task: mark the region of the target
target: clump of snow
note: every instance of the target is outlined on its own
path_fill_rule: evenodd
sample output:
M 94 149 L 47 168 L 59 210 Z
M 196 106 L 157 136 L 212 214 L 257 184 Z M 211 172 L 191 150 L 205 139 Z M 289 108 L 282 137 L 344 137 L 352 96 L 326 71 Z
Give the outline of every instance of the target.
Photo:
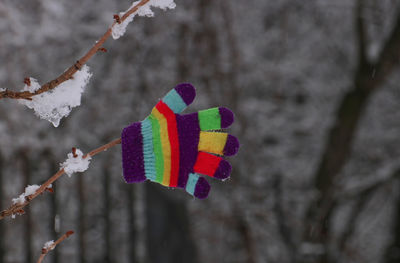
M 32 97 L 32 100 L 19 100 L 20 103 L 25 105 L 29 108 L 34 110 L 36 114 L 41 118 L 50 121 L 56 128 L 59 125 L 61 118 L 68 116 L 72 108 L 79 106 L 81 102 L 81 96 L 89 80 L 92 75 L 89 71 L 89 67 L 85 65 L 73 75 L 73 78 L 64 82 L 54 89 Z M 31 86 L 29 87 L 25 86 L 24 88 L 32 92 L 36 87 L 37 80 L 31 78 Z
M 23 193 L 17 198 L 12 199 L 13 204 L 23 204 L 25 202 L 25 198 L 30 195 L 34 194 L 40 187 L 39 185 L 29 185 L 25 188 L 25 192 Z
M 28 92 L 33 93 L 41 88 L 40 84 L 38 82 L 35 78 L 30 77 L 29 80 L 30 78 L 30 85 L 25 84 L 24 89 L 23 87 L 23 91 L 30 91 Z
M 132 14 L 119 24 L 117 23 L 116 22 L 112 28 L 112 35 L 113 39 L 117 39 L 124 35 L 125 31 L 126 33 L 126 28 L 129 23 L 132 22 L 135 15 L 133 14 Z M 120 14 L 121 18 L 122 16 L 122 11 Z
M 176 5 L 174 1 L 175 0 L 152 0 L 150 1 L 152 6 L 163 9 L 164 10 L 169 9 L 173 9 L 177 6 Z
M 75 152 L 77 156 L 75 158 L 73 153 L 68 153 L 68 158 L 64 163 L 60 164 L 61 168 L 63 168 L 65 172 L 68 176 L 70 176 L 75 172 L 83 172 L 88 169 L 90 162 L 91 158 L 92 157 L 88 156 L 85 158 L 83 158 L 83 152 L 78 149 L 77 148 Z
M 133 13 L 124 20 L 121 24 L 115 23 L 112 28 L 112 35 L 113 39 L 117 39 L 124 35 L 125 31 L 126 33 L 126 28 L 129 23 L 133 21 L 135 15 L 150 17 L 154 17 L 154 14 L 150 7 L 153 7 L 160 8 L 164 10 L 169 9 L 174 9 L 176 6 L 174 0 L 151 0 L 145 4 L 144 5 L 139 7 L 137 11 Z M 128 10 L 132 9 L 134 7 L 142 1 L 135 1 Z M 120 12 L 119 15 L 121 18 L 127 11 L 125 12 Z
M 4 88 L 0 88 L 0 92 L 6 91 L 6 89 Z
M 54 240 L 49 240 L 51 241 L 48 241 L 44 244 L 43 249 L 47 250 L 49 249 L 53 250 L 55 248 L 53 247 L 52 249 L 52 247 L 54 244 Z

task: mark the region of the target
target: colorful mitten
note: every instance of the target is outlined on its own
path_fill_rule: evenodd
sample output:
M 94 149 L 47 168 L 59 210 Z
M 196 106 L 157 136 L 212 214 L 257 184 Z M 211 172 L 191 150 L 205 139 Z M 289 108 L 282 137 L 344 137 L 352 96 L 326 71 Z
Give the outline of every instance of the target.
M 206 198 L 211 187 L 206 180 L 197 174 L 207 175 L 219 179 L 224 179 L 230 176 L 231 165 L 217 155 L 224 155 L 229 156 L 237 153 L 239 146 L 238 140 L 233 136 L 223 132 L 213 132 L 209 130 L 218 130 L 229 127 L 234 121 L 233 113 L 227 108 L 219 107 L 184 115 L 179 115 L 195 98 L 195 88 L 189 84 L 180 84 L 168 93 L 153 109 L 150 115 L 144 121 L 134 123 L 124 129 L 121 135 L 123 171 L 123 175 L 127 183 L 143 182 L 147 179 L 169 187 L 178 187 L 183 188 L 189 193 L 200 199 Z

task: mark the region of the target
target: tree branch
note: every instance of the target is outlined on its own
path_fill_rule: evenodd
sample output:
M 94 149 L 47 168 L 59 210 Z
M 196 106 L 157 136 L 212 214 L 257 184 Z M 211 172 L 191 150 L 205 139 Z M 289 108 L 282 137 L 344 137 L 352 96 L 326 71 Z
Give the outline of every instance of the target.
M 365 64 L 367 62 L 366 47 L 367 46 L 366 39 L 365 25 L 363 15 L 364 0 L 357 0 L 356 6 L 355 13 L 356 22 L 355 22 L 358 46 L 359 62 L 360 66 L 361 65 Z
M 356 226 L 359 217 L 364 210 L 364 209 L 369 202 L 372 198 L 375 191 L 380 187 L 370 187 L 366 189 L 364 190 L 366 191 L 362 191 L 355 205 L 351 211 L 350 214 L 349 218 L 344 229 L 343 233 L 339 239 L 338 243 L 338 247 L 339 251 L 345 251 L 348 240 L 349 240 L 355 231 Z M 381 186 L 381 184 L 378 185 Z
M 398 14 L 397 21 L 391 33 L 385 43 L 377 62 L 371 63 L 366 59 L 361 58 L 360 62 L 365 62 L 359 64 L 356 69 L 353 81 L 353 85 L 344 96 L 339 105 L 336 116 L 336 119 L 331 129 L 323 151 L 322 156 L 314 176 L 314 186 L 319 194 L 316 199 L 312 201 L 307 209 L 306 216 L 307 227 L 304 236 L 307 241 L 326 245 L 325 243 L 329 241 L 327 233 L 330 233 L 330 221 L 332 213 L 337 201 L 335 193 L 337 189 L 335 182 L 336 177 L 341 173 L 350 156 L 355 135 L 361 118 L 375 90 L 382 87 L 386 79 L 395 68 L 400 60 L 400 14 Z M 364 24 L 361 13 L 362 9 L 362 5 L 360 0 L 358 0 L 358 4 L 356 12 L 357 16 L 355 20 L 355 25 L 358 29 L 358 36 L 360 43 L 360 48 L 365 50 L 365 35 Z M 321 258 L 330 256 L 328 254 L 324 254 Z M 359 50 L 360 55 L 365 51 Z M 374 70 L 377 72 L 373 75 Z
M 46 246 L 42 248 L 42 252 L 37 262 L 37 263 L 41 263 L 46 255 L 52 250 L 59 244 L 73 234 L 75 233 L 73 231 L 69 231 L 67 232 L 57 240 L 47 247 Z
M 339 203 L 342 202 L 346 202 L 351 199 L 355 199 L 361 196 L 366 195 L 369 193 L 375 192 L 377 189 L 389 184 L 400 177 L 400 168 L 397 168 L 391 172 L 389 176 L 370 185 L 363 187 L 360 189 L 356 190 L 352 193 L 344 192 L 338 194 L 337 196 L 337 200 Z
M 0 92 L 0 99 L 6 98 L 13 99 L 29 99 L 34 96 L 46 92 L 55 88 L 59 85 L 68 80 L 72 78 L 74 74 L 84 66 L 88 61 L 91 58 L 99 51 L 105 51 L 102 47 L 105 42 L 111 35 L 113 26 L 117 23 L 120 23 L 127 19 L 129 16 L 135 12 L 142 6 L 149 2 L 151 0 L 141 0 L 138 4 L 129 9 L 121 18 L 118 16 L 119 19 L 113 22 L 113 23 L 99 40 L 96 41 L 96 42 L 88 52 L 78 60 L 63 73 L 55 79 L 50 81 L 43 85 L 38 90 L 33 93 L 26 91 L 18 92 L 7 90 Z
M 290 262 L 295 262 L 296 256 L 296 249 L 295 244 L 293 240 L 292 231 L 288 225 L 286 219 L 288 218 L 284 211 L 283 207 L 282 188 L 282 174 L 276 174 L 274 182 L 274 187 L 273 185 L 274 191 L 275 199 L 273 207 L 276 217 L 278 226 L 278 230 L 284 244 L 288 250 L 288 255 L 290 259 Z
M 387 78 L 394 68 L 400 64 L 400 9 L 399 9 L 395 25 L 392 30 L 380 53 L 378 60 L 373 66 L 376 71 L 375 77 L 374 79 L 377 84 L 381 83 Z
M 28 205 L 31 201 L 41 194 L 45 192 L 50 186 L 53 183 L 58 179 L 65 173 L 64 168 L 62 168 L 55 174 L 44 183 L 37 190 L 34 194 L 25 197 L 25 202 L 21 204 L 20 203 L 16 203 L 11 206 L 7 209 L 1 212 L 0 213 L 0 220 L 4 219 L 6 217 L 11 216 L 17 214 L 23 214 L 24 212 L 23 208 Z M 90 157 L 92 157 L 96 155 L 101 152 L 105 151 L 110 148 L 116 145 L 121 143 L 121 139 L 119 138 L 99 147 L 84 155 L 83 158 Z

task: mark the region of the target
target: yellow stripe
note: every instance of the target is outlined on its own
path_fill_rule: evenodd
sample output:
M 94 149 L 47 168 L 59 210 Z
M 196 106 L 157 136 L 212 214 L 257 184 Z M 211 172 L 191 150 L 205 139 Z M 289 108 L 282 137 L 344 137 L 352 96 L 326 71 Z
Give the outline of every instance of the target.
M 161 184 L 165 186 L 169 186 L 170 182 L 171 168 L 171 148 L 169 139 L 168 134 L 168 130 L 167 121 L 165 117 L 154 107 L 152 111 L 153 116 L 157 119 L 160 125 L 160 133 L 162 149 L 163 156 L 164 162 L 164 170 L 163 179 Z
M 223 151 L 227 140 L 228 135 L 227 133 L 217 132 L 209 132 L 201 131 L 200 134 L 200 138 L 198 148 L 199 151 L 202 151 L 216 154 L 221 155 L 223 155 Z

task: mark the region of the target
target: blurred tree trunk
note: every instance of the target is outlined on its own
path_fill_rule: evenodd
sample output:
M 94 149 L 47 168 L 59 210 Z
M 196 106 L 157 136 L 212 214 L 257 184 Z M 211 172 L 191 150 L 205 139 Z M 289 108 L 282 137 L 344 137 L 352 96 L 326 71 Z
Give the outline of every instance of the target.
M 103 212 L 103 216 L 105 225 L 104 230 L 105 245 L 104 258 L 104 262 L 112 262 L 111 255 L 112 248 L 111 245 L 111 225 L 110 218 L 109 216 L 111 207 L 110 202 L 111 197 L 110 192 L 110 180 L 109 180 L 111 175 L 110 172 L 110 158 L 105 159 L 107 160 L 103 160 L 103 177 L 104 197 L 103 201 L 104 203 Z
M 59 234 L 59 225 L 58 227 L 59 221 L 59 207 L 57 197 L 57 191 L 55 183 L 52 188 L 53 188 L 54 193 L 53 191 L 50 201 L 50 211 L 51 217 L 49 222 L 51 231 L 52 240 L 57 240 L 60 235 Z M 58 263 L 60 258 L 59 254 L 59 249 L 55 249 L 51 254 L 53 258 L 53 263 Z M 57 168 L 55 168 L 54 162 L 51 162 L 51 171 L 57 171 Z
M 57 192 L 56 185 L 54 182 L 53 187 L 53 192 L 50 197 L 50 213 L 49 228 L 51 232 L 51 239 L 56 241 L 59 236 L 59 228 L 58 223 L 59 206 L 57 198 Z M 50 149 L 45 149 L 42 154 L 40 159 L 45 161 L 48 163 L 47 170 L 48 174 L 52 174 L 59 169 L 58 168 L 54 159 L 54 156 Z M 54 263 L 59 263 L 59 249 L 55 249 L 47 256 L 52 258 Z
M 215 104 L 216 100 L 215 96 L 213 96 L 214 89 L 213 88 L 221 85 L 222 80 L 220 53 L 220 47 L 218 43 L 219 37 L 215 23 L 213 23 L 213 12 L 209 11 L 215 9 L 216 2 L 211 0 L 198 1 L 197 11 L 198 9 L 198 18 L 200 25 L 194 35 L 194 43 L 196 46 L 196 56 L 199 60 L 197 67 L 199 70 L 199 77 L 202 82 L 203 88 L 207 90 L 211 103 Z
M 400 261 L 400 196 L 398 196 L 396 204 L 396 210 L 394 224 L 394 228 L 392 232 L 394 236 L 392 241 L 386 249 L 385 258 L 384 262 L 387 263 L 399 263 Z M 397 181 L 399 190 L 400 190 L 400 182 L 398 182 Z
M 128 212 L 129 226 L 128 232 L 129 242 L 129 258 L 131 263 L 135 263 L 139 261 L 137 260 L 136 245 L 136 236 L 137 234 L 135 214 L 135 209 L 134 205 L 135 201 L 135 196 L 134 189 L 131 185 L 127 185 L 126 190 L 126 191 L 128 198 L 128 206 L 127 204 Z
M 32 243 L 32 225 L 33 227 L 30 211 L 30 207 L 28 206 L 24 208 L 26 215 L 24 219 L 24 230 L 25 252 L 25 262 L 28 263 L 33 262 Z M 18 154 L 21 159 L 22 171 L 24 178 L 24 188 L 30 184 L 31 184 L 31 171 L 32 167 L 31 167 L 27 149 L 21 149 L 18 153 Z
M 185 203 L 171 198 L 158 185 L 148 182 L 146 185 L 146 219 L 147 229 L 147 254 L 148 262 L 153 263 L 185 263 L 189 262 L 194 263 L 198 262 L 196 248 L 191 236 L 188 215 Z
M 0 263 L 5 263 L 5 258 L 4 239 L 5 234 L 4 227 L 4 220 L 0 220 L 0 237 L 3 237 L 1 238 L 0 239 Z M 3 196 L 4 191 L 3 188 L 3 178 L 4 164 L 4 160 L 2 154 L 0 154 L 0 209 L 3 209 L 1 202 L 1 199 L 2 201 L 4 197 Z
M 77 175 L 78 184 L 79 204 L 78 203 L 79 208 L 78 215 L 78 227 L 79 231 L 78 238 L 78 254 L 79 262 L 82 263 L 86 262 L 86 255 L 85 236 L 86 232 L 85 217 L 85 191 L 83 179 L 84 177 L 80 175 L 78 177 Z
M 354 137 L 361 117 L 374 91 L 381 87 L 384 82 L 397 65 L 400 57 L 400 14 L 398 17 L 395 25 L 388 39 L 384 44 L 378 60 L 373 63 L 369 61 L 366 52 L 366 40 L 363 15 L 363 4 L 362 0 L 358 0 L 355 11 L 355 21 L 358 44 L 358 65 L 356 69 L 352 87 L 344 96 L 339 105 L 336 116 L 336 119 L 330 132 L 317 170 L 314 176 L 314 186 L 318 191 L 318 196 L 311 204 L 308 209 L 305 221 L 307 225 L 304 235 L 305 241 L 321 248 L 324 251 L 319 255 L 315 255 L 315 262 L 327 263 L 333 261 L 328 252 L 328 244 L 330 237 L 330 221 L 335 205 L 334 195 L 335 189 L 335 180 L 342 170 L 350 155 Z

